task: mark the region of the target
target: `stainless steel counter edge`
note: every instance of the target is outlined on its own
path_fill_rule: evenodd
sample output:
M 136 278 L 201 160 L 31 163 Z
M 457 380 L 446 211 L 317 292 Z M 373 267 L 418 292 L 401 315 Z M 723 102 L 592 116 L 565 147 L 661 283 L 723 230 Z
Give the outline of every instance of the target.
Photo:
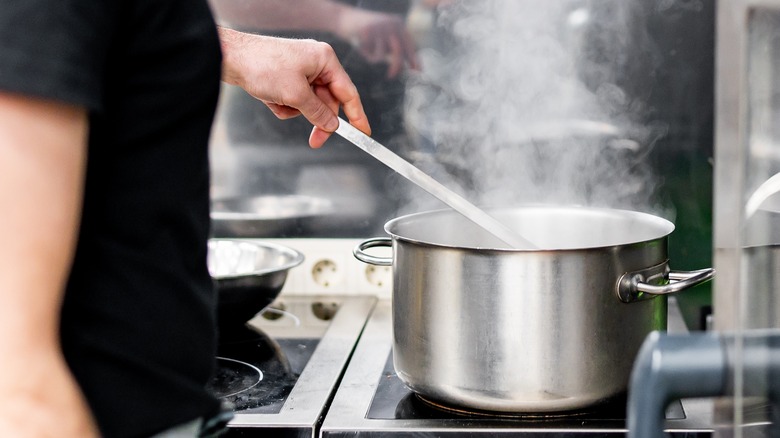
M 322 415 L 325 407 L 334 390 L 365 324 L 377 301 L 376 297 L 366 296 L 343 297 L 343 301 L 309 361 L 299 377 L 298 381 L 278 414 L 243 414 L 239 412 L 229 424 L 230 427 L 260 427 L 265 428 L 297 426 L 314 429 Z
M 478 421 L 462 420 L 442 422 L 438 420 L 420 419 L 367 419 L 366 414 L 369 409 L 387 358 L 392 348 L 392 321 L 391 304 L 389 300 L 379 300 L 365 328 L 337 392 L 324 420 L 320 433 L 320 437 L 353 436 L 360 431 L 390 432 L 394 431 L 435 432 L 439 434 L 472 433 L 489 430 L 492 434 L 519 433 L 516 429 L 487 426 L 480 426 Z M 712 402 L 708 400 L 684 400 L 686 419 L 668 420 L 666 426 L 667 432 L 679 432 L 684 434 L 694 432 L 708 433 L 712 431 Z M 564 433 L 572 433 L 581 436 L 592 434 L 601 436 L 606 433 L 624 433 L 627 429 L 583 428 L 561 429 L 553 432 Z M 675 300 L 670 298 L 669 305 L 670 320 L 681 321 L 682 316 Z M 683 324 L 677 322 L 670 324 L 670 331 L 688 331 Z M 524 428 L 523 433 L 534 435 L 535 430 Z M 537 432 L 551 433 L 550 429 L 541 429 Z

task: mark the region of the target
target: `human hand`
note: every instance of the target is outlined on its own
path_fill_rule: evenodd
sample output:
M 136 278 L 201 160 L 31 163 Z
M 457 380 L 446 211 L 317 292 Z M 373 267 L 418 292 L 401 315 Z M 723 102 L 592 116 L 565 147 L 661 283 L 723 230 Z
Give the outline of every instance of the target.
M 388 64 L 387 77 L 391 79 L 397 76 L 406 65 L 412 69 L 419 69 L 419 63 L 414 42 L 411 36 L 407 31 L 404 20 L 398 14 L 385 13 L 353 8 L 344 8 L 339 15 L 335 33 L 341 38 L 352 43 L 366 60 L 372 63 L 386 62 Z
M 286 119 L 302 115 L 314 125 L 309 141 L 310 147 L 319 148 L 338 127 L 337 113 L 341 107 L 350 123 L 368 135 L 371 130 L 356 87 L 343 68 L 329 44 L 310 40 L 298 40 L 277 38 L 243 33 L 223 28 L 219 29 L 223 53 L 223 80 L 230 84 L 240 86 L 251 95 L 266 104 L 279 119 Z

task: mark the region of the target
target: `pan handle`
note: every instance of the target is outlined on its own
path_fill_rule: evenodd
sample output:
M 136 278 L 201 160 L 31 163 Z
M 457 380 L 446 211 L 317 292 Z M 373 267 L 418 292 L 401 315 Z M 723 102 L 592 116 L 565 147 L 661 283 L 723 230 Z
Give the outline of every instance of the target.
M 392 266 L 393 262 L 392 257 L 379 257 L 367 254 L 364 250 L 374 247 L 392 247 L 392 239 L 385 237 L 377 237 L 368 239 L 358 244 L 353 250 L 353 255 L 359 260 L 365 263 L 380 266 Z
M 628 272 L 622 275 L 617 283 L 617 296 L 623 303 L 630 303 L 653 298 L 658 295 L 665 295 L 682 291 L 712 279 L 715 273 L 714 268 L 709 268 L 692 271 L 671 271 L 668 266 L 668 260 L 660 264 L 640 271 Z

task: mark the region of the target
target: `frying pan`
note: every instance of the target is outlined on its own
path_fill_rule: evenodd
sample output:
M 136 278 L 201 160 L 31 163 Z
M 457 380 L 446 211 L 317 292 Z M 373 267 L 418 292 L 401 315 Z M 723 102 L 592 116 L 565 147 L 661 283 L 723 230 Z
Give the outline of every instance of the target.
M 217 315 L 219 327 L 222 332 L 243 327 L 245 322 L 264 309 L 277 297 L 285 283 L 289 269 L 301 264 L 304 259 L 303 253 L 282 245 L 252 240 L 230 239 L 210 239 L 208 243 L 208 268 L 215 285 L 218 296 L 218 308 Z

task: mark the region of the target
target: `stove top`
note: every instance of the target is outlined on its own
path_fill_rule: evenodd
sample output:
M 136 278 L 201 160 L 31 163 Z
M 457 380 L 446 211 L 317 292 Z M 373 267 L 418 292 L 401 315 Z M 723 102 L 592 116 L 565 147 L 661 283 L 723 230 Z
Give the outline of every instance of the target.
M 247 329 L 245 337 L 220 342 L 217 360 L 217 372 L 210 385 L 210 390 L 235 412 L 246 413 L 279 414 L 285 402 L 317 347 L 319 343 L 319 338 L 285 338 L 273 339 L 264 332 Z
M 395 374 L 392 363 L 392 337 L 391 302 L 370 296 L 316 297 L 283 295 L 269 310 L 251 320 L 243 333 L 221 340 L 219 350 L 221 372 L 212 388 L 235 413 L 226 436 L 352 437 L 390 438 L 395 437 L 469 437 L 501 435 L 559 437 L 593 437 L 624 436 L 626 432 L 625 399 L 586 411 L 554 416 L 491 415 L 458 411 L 434 405 L 410 391 Z M 667 410 L 666 430 L 673 436 L 698 437 L 712 435 L 712 401 L 701 399 L 673 403 Z M 669 332 L 686 330 L 675 300 L 669 299 Z
M 218 349 L 218 372 L 210 386 L 211 391 L 220 397 L 224 405 L 233 409 L 234 417 L 229 424 L 228 436 L 277 436 L 316 437 L 323 415 L 369 315 L 377 300 L 373 297 L 329 297 L 283 296 L 267 310 L 250 320 L 245 331 L 231 334 L 228 339 L 221 339 Z
M 625 399 L 586 411 L 557 416 L 506 416 L 500 417 L 449 410 L 434 406 L 408 390 L 394 372 L 392 364 L 392 321 L 390 301 L 379 301 L 365 328 L 321 428 L 320 437 L 398 437 L 402 436 L 429 437 L 458 436 L 473 437 L 485 435 L 510 434 L 524 436 L 562 437 L 566 436 L 589 437 L 624 436 L 626 432 Z M 697 437 L 711 435 L 712 427 L 711 400 L 684 400 L 673 403 L 667 410 L 666 430 L 673 436 Z M 669 331 L 685 330 L 679 310 L 674 300 L 669 301 Z

